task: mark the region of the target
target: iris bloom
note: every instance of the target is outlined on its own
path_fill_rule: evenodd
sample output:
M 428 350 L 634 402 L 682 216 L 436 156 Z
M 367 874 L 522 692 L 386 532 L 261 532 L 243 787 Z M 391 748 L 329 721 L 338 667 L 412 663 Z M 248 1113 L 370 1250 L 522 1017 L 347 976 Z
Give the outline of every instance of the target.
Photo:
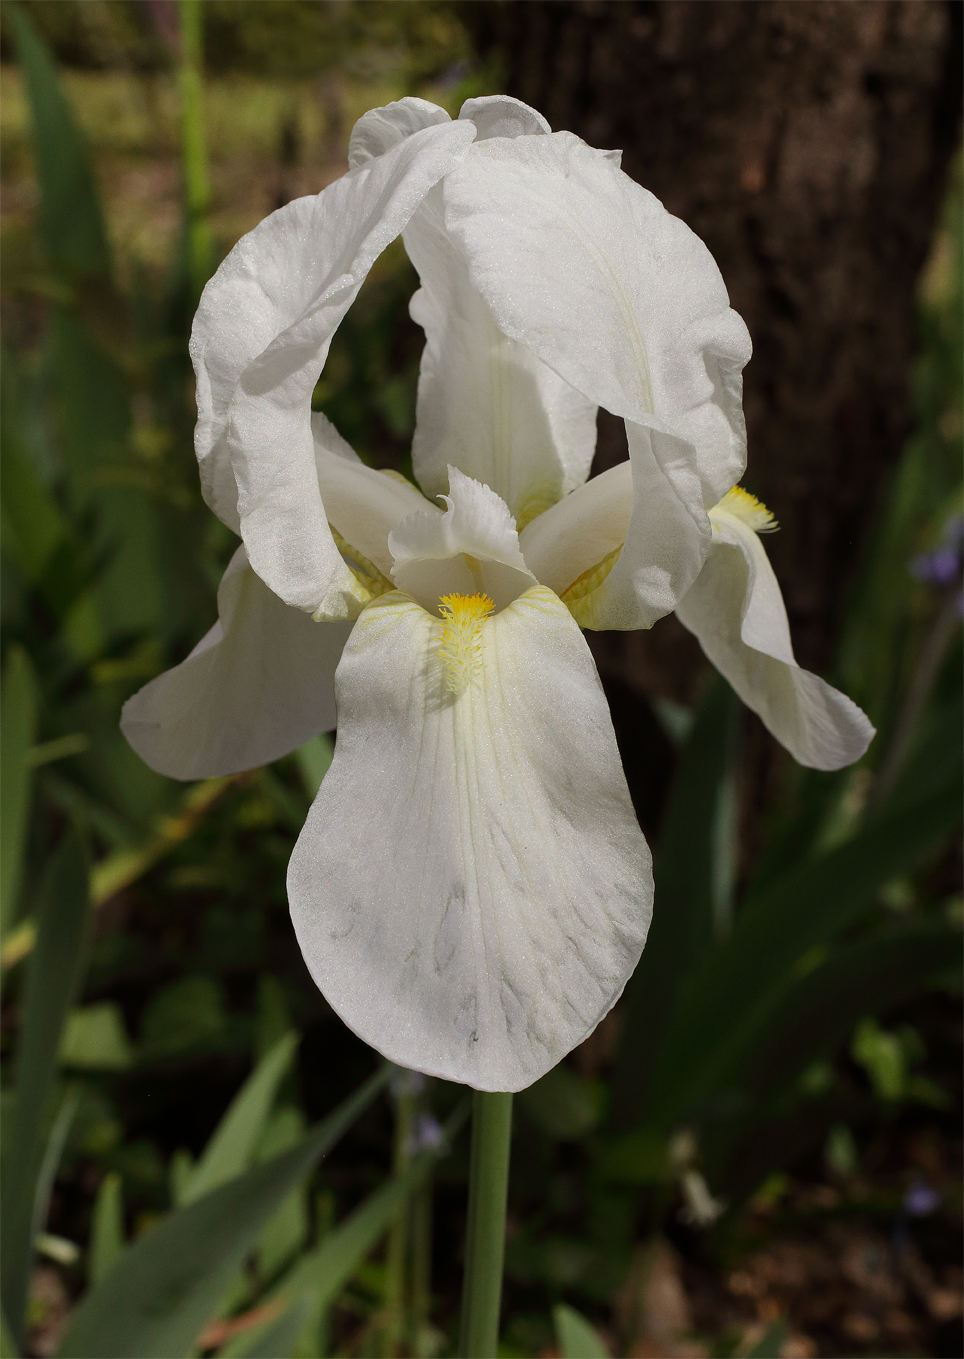
M 287 887 L 298 940 L 315 981 L 351 1029 L 398 1064 L 488 1090 L 516 1090 L 534 1081 L 591 1032 L 619 996 L 645 944 L 653 893 L 650 855 L 633 813 L 603 692 L 581 628 L 645 629 L 675 607 L 720 670 L 799 760 L 832 769 L 861 755 L 872 729 L 851 702 L 794 664 L 780 592 L 757 536 L 768 516 L 736 486 L 746 462 L 740 374 L 751 347 L 710 254 L 694 234 L 619 170 L 617 153 L 594 150 L 513 99 L 470 99 L 457 119 L 415 98 L 366 113 L 351 135 L 349 173 L 320 193 L 277 210 L 234 248 L 203 293 L 192 336 L 199 414 L 195 445 L 206 502 L 242 539 L 219 590 L 219 621 L 183 663 L 146 686 L 124 708 L 123 731 L 151 766 L 180 779 L 231 773 L 276 759 L 338 722 L 337 752 L 291 858 Z M 400 232 L 422 281 L 410 310 L 425 331 L 413 448 L 416 486 L 365 466 L 310 401 L 333 335 L 377 256 Z M 626 420 L 629 461 L 589 481 L 598 404 Z

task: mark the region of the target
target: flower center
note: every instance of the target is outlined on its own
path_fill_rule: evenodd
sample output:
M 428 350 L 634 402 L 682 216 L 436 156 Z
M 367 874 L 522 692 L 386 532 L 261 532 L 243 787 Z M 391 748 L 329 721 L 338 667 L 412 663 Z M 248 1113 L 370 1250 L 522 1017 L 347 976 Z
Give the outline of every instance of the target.
M 462 694 L 482 667 L 480 636 L 482 625 L 494 608 L 493 600 L 486 594 L 478 593 L 470 595 L 453 593 L 439 598 L 438 608 L 443 620 L 442 638 L 438 653 L 443 663 L 447 687 L 456 694 Z

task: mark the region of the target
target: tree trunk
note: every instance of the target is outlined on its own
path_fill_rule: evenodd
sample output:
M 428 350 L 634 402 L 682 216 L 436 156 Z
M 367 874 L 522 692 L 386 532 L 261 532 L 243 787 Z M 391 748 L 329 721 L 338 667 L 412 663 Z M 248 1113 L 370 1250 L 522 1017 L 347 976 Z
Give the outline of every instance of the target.
M 624 149 L 624 168 L 703 238 L 718 261 L 734 305 L 748 323 L 756 350 L 744 378 L 750 456 L 745 484 L 774 510 L 782 530 L 766 543 L 786 598 L 797 657 L 805 667 L 827 672 L 852 576 L 910 422 L 908 378 L 915 340 L 915 285 L 932 236 L 958 131 L 961 4 L 932 0 L 795 0 L 663 1 L 623 0 L 517 0 L 462 7 L 482 51 L 497 49 L 508 69 L 507 90 L 542 111 L 554 128 L 574 130 L 592 145 Z M 648 634 L 608 635 L 593 644 L 604 676 L 617 676 L 638 691 L 690 698 L 697 648 L 673 619 Z M 604 466 L 619 456 L 615 422 L 602 422 L 598 460 Z

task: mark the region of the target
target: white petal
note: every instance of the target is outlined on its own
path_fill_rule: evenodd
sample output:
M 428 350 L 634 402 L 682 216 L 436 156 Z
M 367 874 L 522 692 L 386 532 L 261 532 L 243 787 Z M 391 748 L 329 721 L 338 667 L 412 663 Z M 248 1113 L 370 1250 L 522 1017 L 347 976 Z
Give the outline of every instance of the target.
M 352 168 L 381 155 L 406 137 L 426 127 L 443 124 L 450 121 L 448 113 L 438 106 L 417 97 L 406 97 L 401 100 L 367 111 L 355 124 L 349 140 L 348 161 Z
M 539 580 L 561 595 L 571 586 L 575 591 L 565 599 L 581 627 L 592 629 L 634 630 L 647 627 L 675 608 L 700 571 L 710 539 L 709 521 L 703 509 L 700 483 L 691 464 L 689 445 L 668 434 L 626 421 L 630 460 L 587 482 L 524 529 L 520 541 L 527 564 Z M 597 572 L 592 570 L 621 548 L 617 561 Z
M 420 98 L 406 97 L 401 100 L 367 111 L 355 124 L 349 140 L 348 160 L 351 168 L 381 155 L 406 137 L 426 127 L 449 122 L 449 114 L 440 107 Z M 473 121 L 480 139 L 496 136 L 514 136 L 550 132 L 549 123 L 535 110 L 510 96 L 498 95 L 466 100 L 458 118 Z
M 444 514 L 420 511 L 399 524 L 389 536 L 389 548 L 394 559 L 392 577 L 396 584 L 434 613 L 440 596 L 454 591 L 462 593 L 484 592 L 493 599 L 496 609 L 502 609 L 536 582 L 521 553 L 514 520 L 504 502 L 494 491 L 460 472 L 456 467 L 449 467 L 449 494 L 443 497 L 448 507 Z
M 414 472 L 427 495 L 445 490 L 447 465 L 452 464 L 496 490 L 524 524 L 587 478 L 596 442 L 596 406 L 547 366 L 529 348 L 503 334 L 495 324 L 485 302 L 469 278 L 465 260 L 445 230 L 441 186 L 433 188 L 403 233 L 406 248 L 423 284 L 411 301 L 410 312 L 426 333 L 419 380 L 416 428 L 412 448 Z
M 634 502 L 632 463 L 627 460 L 594 477 L 524 528 L 519 535 L 521 548 L 527 564 L 538 580 L 560 595 L 581 575 L 595 566 L 609 554 L 623 545 L 627 535 Z
M 478 144 L 444 182 L 445 226 L 462 247 L 473 283 L 483 295 L 499 330 L 527 345 L 580 392 L 617 414 L 641 424 L 668 429 L 694 444 L 707 505 L 713 505 L 738 478 L 745 464 L 745 435 L 740 397 L 740 372 L 751 351 L 744 322 L 731 310 L 718 268 L 703 243 L 651 195 L 623 174 L 605 153 L 591 149 L 569 132 L 549 136 L 491 140 Z
M 336 679 L 340 727 L 335 758 L 290 861 L 287 888 L 297 937 L 313 977 L 333 1007 L 359 1036 L 400 1065 L 487 1090 L 517 1090 L 533 1082 L 587 1035 L 614 1004 L 637 962 L 648 929 L 652 899 L 650 856 L 633 814 L 605 700 L 588 648 L 572 618 L 551 592 L 537 586 L 482 626 L 482 670 L 459 698 L 445 691 L 437 649 L 442 625 L 401 594 L 384 595 L 364 611 L 347 646 Z
M 194 323 L 191 350 L 198 377 L 199 416 L 196 445 L 206 497 L 225 522 L 241 528 L 253 568 L 287 602 L 319 616 L 351 617 L 364 601 L 331 538 L 317 481 L 310 421 L 310 398 L 336 328 L 377 256 L 399 233 L 430 187 L 462 156 L 475 131 L 471 123 L 449 123 L 414 133 L 381 155 L 346 174 L 315 197 L 296 200 L 269 217 L 235 247 L 206 288 Z
M 441 510 L 429 501 L 413 486 L 402 479 L 368 467 L 359 460 L 322 415 L 312 413 L 317 476 L 328 520 L 351 546 L 357 549 L 387 577 L 392 573 L 393 559 L 388 547 L 388 537 L 394 527 L 413 513 L 422 512 L 441 518 Z
M 324 413 L 320 411 L 312 411 L 310 419 L 316 454 L 320 450 L 329 455 L 334 456 L 353 465 L 362 463 L 359 456 Z
M 228 775 L 271 762 L 301 746 L 315 734 L 335 727 L 334 672 L 352 625 L 341 623 L 317 623 L 279 600 L 248 566 L 243 546 L 237 549 L 226 571 L 218 593 L 219 620 L 182 663 L 153 680 L 126 702 L 120 725 L 130 745 L 150 767 L 163 774 L 185 780 Z
M 677 616 L 697 637 L 708 658 L 800 764 L 817 769 L 834 771 L 861 758 L 874 734 L 874 728 L 856 704 L 815 675 L 798 667 L 793 655 L 786 612 L 779 586 L 763 547 L 756 533 L 730 514 L 713 511 L 714 541 L 698 580 L 677 607 Z
M 458 118 L 472 120 L 478 129 L 477 141 L 497 137 L 513 138 L 524 135 L 550 134 L 550 125 L 540 113 L 518 99 L 505 95 L 494 95 L 474 98 L 464 101 Z

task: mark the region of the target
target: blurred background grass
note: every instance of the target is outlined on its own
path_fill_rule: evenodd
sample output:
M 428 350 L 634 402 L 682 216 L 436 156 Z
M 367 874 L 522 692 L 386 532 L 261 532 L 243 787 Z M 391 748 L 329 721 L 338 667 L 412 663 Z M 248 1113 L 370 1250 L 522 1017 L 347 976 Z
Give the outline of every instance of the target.
M 725 687 L 694 682 L 695 707 L 641 698 L 617 728 L 643 826 L 656 844 L 660 915 L 639 973 L 616 1011 L 569 1061 L 518 1100 L 503 1333 L 506 1355 L 588 1352 L 551 1318 L 562 1298 L 589 1315 L 614 1355 L 960 1353 L 959 973 L 961 218 L 959 169 L 920 289 L 920 350 L 912 381 L 916 422 L 855 588 L 838 656 L 838 679 L 882 729 L 865 762 L 835 777 L 788 770 L 749 851 L 736 845 L 742 722 Z M 284 890 L 286 859 L 332 753 L 327 735 L 270 768 L 185 789 L 148 771 L 121 740 L 116 719 L 126 695 L 187 653 L 216 617 L 215 589 L 235 541 L 201 503 L 192 449 L 193 379 L 185 350 L 193 304 L 185 225 L 176 5 L 32 0 L 28 18 L 60 66 L 55 78 L 35 43 L 4 30 L 0 163 L 3 177 L 3 762 L 4 1054 L 29 1048 L 30 982 L 57 918 L 67 845 L 81 843 L 91 866 L 92 943 L 76 978 L 60 988 L 66 1015 L 35 1136 L 58 1154 L 26 1312 L 29 1353 L 51 1353 L 104 1258 L 178 1210 L 186 1177 L 243 1081 L 293 1028 L 301 1036 L 297 1065 L 279 1075 L 237 1175 L 292 1144 L 374 1070 L 373 1055 L 340 1024 L 309 981 L 289 927 Z M 351 123 L 365 108 L 416 93 L 456 111 L 465 97 L 500 88 L 499 60 L 477 57 L 457 4 L 206 1 L 204 118 L 212 187 L 210 223 L 216 259 L 270 210 L 341 175 Z M 457 1318 L 466 1159 L 464 1138 L 434 1171 L 434 1190 L 409 1197 L 401 1274 L 396 1245 L 365 1252 L 307 1330 L 250 1353 L 451 1354 Z M 403 1129 L 452 1114 L 460 1092 L 437 1082 L 372 1105 L 319 1176 L 302 1178 L 209 1315 L 202 1351 L 242 1354 L 276 1285 L 299 1301 L 299 1265 L 409 1160 Z M 368 462 L 407 471 L 421 335 L 406 314 L 416 279 L 399 244 L 380 260 L 338 335 L 314 399 Z M 27 1074 L 7 1060 L 3 1115 L 16 1130 Z
M 280 203 L 304 193 L 315 193 L 347 169 L 347 137 L 353 123 L 367 108 L 416 92 L 457 112 L 468 63 L 469 39 L 451 8 L 373 3 L 340 9 L 285 3 L 240 5 L 209 0 L 204 9 L 209 73 L 205 93 L 205 119 L 214 190 L 212 228 L 221 254 Z M 53 42 L 76 66 L 65 71 L 64 87 L 92 148 L 119 280 L 128 283 L 139 268 L 162 274 L 168 267 L 181 228 L 180 109 L 177 80 L 161 33 L 147 31 L 134 6 L 86 3 L 31 6 Z M 32 173 L 29 111 L 19 71 L 8 65 L 0 101 L 4 130 L 4 247 L 12 264 L 28 247 L 37 186 Z

